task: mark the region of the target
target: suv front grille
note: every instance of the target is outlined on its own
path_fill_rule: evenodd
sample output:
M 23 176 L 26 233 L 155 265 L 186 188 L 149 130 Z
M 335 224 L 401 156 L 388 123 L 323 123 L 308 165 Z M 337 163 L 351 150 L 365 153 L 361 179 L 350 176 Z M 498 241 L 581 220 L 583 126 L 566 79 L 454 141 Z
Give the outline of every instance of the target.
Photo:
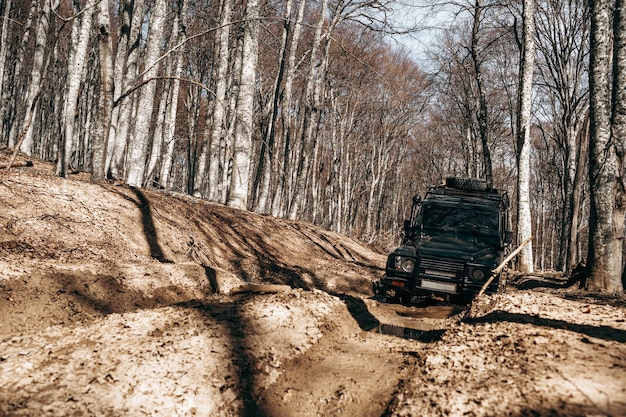
M 458 278 L 462 276 L 464 268 L 464 263 L 454 260 L 443 258 L 421 258 L 420 263 L 420 273 L 449 278 Z

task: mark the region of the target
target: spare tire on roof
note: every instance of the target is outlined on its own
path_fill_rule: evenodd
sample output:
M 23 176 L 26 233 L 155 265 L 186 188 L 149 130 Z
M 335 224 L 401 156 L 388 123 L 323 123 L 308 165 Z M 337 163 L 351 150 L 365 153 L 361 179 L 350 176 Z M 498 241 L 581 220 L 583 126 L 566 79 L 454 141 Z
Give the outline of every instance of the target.
M 477 178 L 448 177 L 446 180 L 446 186 L 453 188 L 466 190 L 481 191 L 486 191 L 488 187 L 487 188 L 487 183 L 485 180 Z

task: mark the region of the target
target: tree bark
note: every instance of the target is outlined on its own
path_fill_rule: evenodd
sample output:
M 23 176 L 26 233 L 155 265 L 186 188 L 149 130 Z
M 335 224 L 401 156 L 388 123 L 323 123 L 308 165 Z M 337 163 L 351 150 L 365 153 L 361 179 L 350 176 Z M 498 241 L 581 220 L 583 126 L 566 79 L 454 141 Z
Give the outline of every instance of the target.
M 265 130 L 262 145 L 260 158 L 261 158 L 258 169 L 258 196 L 255 205 L 255 211 L 262 213 L 267 213 L 270 199 L 270 188 L 272 169 L 275 165 L 274 161 L 275 157 L 275 135 L 281 91 L 281 86 L 287 65 L 287 48 L 288 40 L 291 30 L 291 17 L 293 4 L 293 0 L 287 0 L 286 9 L 285 14 L 286 18 L 283 24 L 281 43 L 278 58 L 278 70 L 273 86 L 272 98 L 270 106 L 268 125 Z
M 615 112 L 613 116 L 614 129 L 613 134 L 623 134 L 624 86 L 617 83 L 624 82 L 624 56 L 625 50 L 623 22 L 624 4 L 622 0 L 617 1 L 614 28 L 618 30 L 615 34 L 614 78 L 613 105 L 611 107 L 610 82 L 611 5 L 608 0 L 590 0 L 591 23 L 590 86 L 590 165 L 589 169 L 590 181 L 590 235 L 587 287 L 592 290 L 607 290 L 612 292 L 621 290 L 623 229 L 624 221 L 622 176 L 617 146 L 621 154 L 623 137 L 612 136 L 611 127 L 611 109 Z
M 282 217 L 285 212 L 285 191 L 287 187 L 288 175 L 290 168 L 291 139 L 292 133 L 291 125 L 292 121 L 293 86 L 296 73 L 296 55 L 301 34 L 306 2 L 306 0 L 300 0 L 300 5 L 294 25 L 293 30 L 293 34 L 289 45 L 289 49 L 281 107 L 282 111 L 281 118 L 282 123 L 281 128 L 281 142 L 276 153 L 280 152 L 281 158 L 274 158 L 273 170 L 278 173 L 276 181 L 276 187 L 272 201 L 271 208 L 272 214 L 276 217 Z
M 56 168 L 56 174 L 61 177 L 66 177 L 68 168 L 74 155 L 75 147 L 75 140 L 74 136 L 76 116 L 78 104 L 79 90 L 85 79 L 84 72 L 84 67 L 86 60 L 88 46 L 90 42 L 90 37 L 94 12 L 93 7 L 95 4 L 94 0 L 89 0 L 85 5 L 84 9 L 74 9 L 75 17 L 73 22 L 72 33 L 72 48 L 68 64 L 68 77 L 67 75 L 68 86 L 64 103 L 63 115 L 64 125 L 64 132 L 59 150 Z
M 517 183 L 518 199 L 518 216 L 517 239 L 525 241 L 532 236 L 532 223 L 530 205 L 530 140 L 531 118 L 532 87 L 535 45 L 534 39 L 535 35 L 534 22 L 534 0 L 523 0 L 523 19 L 522 50 L 520 56 L 520 78 L 518 98 L 517 157 L 518 179 Z M 532 273 L 534 269 L 532 242 L 528 242 L 520 253 L 518 268 L 522 273 Z
M 4 3 L 4 12 L 2 18 L 2 33 L 0 37 L 0 63 L 3 63 L 0 66 L 0 100 L 4 95 L 4 77 L 5 65 L 7 53 L 7 41 L 9 25 L 9 19 L 12 2 L 11 0 L 6 0 Z M 0 107 L 0 115 L 4 115 L 4 109 Z
M 319 113 L 323 75 L 325 71 L 324 65 L 325 61 L 320 52 L 322 45 L 322 36 L 324 25 L 326 22 L 326 13 L 328 6 L 328 0 L 323 0 L 318 21 L 314 35 L 310 58 L 310 66 L 305 89 L 303 125 L 300 154 L 297 167 L 297 172 L 292 201 L 289 212 L 289 219 L 296 219 L 298 215 L 299 210 L 306 200 L 307 188 L 307 176 L 309 172 L 309 161 L 312 156 L 313 146 L 313 133 L 316 126 L 317 117 Z M 330 24 L 328 30 L 330 31 L 332 24 Z
M 128 166 L 128 172 L 125 183 L 131 186 L 139 187 L 143 185 L 147 154 L 147 150 L 150 132 L 150 124 L 154 102 L 156 83 L 154 79 L 158 74 L 160 65 L 158 60 L 160 53 L 168 1 L 162 0 L 157 0 L 154 5 L 151 14 L 145 61 L 147 68 L 144 72 L 143 80 L 148 82 L 140 89 L 137 114 L 133 135 L 129 143 Z
M 141 40 L 141 31 L 144 14 L 143 8 L 144 0 L 127 0 L 122 2 L 121 7 L 122 20 L 114 68 L 114 106 L 107 150 L 107 160 L 105 169 L 108 176 L 119 179 L 125 175 L 124 161 L 126 156 L 126 150 L 131 123 L 136 111 L 136 93 L 132 92 L 129 96 L 127 92 L 137 80 Z
M 98 40 L 99 50 L 101 94 L 99 99 L 96 132 L 94 139 L 93 154 L 92 182 L 102 182 L 106 177 L 106 152 L 113 108 L 113 49 L 111 35 L 111 30 L 109 8 L 107 1 L 100 1 L 98 5 Z
M 155 182 L 167 189 L 169 187 L 170 167 L 172 162 L 174 149 L 176 120 L 178 112 L 178 99 L 180 88 L 180 78 L 182 74 L 184 42 L 175 53 L 169 57 L 166 72 L 174 78 L 167 80 L 161 94 L 158 117 L 147 169 L 149 179 Z M 180 0 L 174 20 L 170 45 L 178 45 L 185 39 L 186 31 L 187 0 Z M 161 164 L 161 169 L 159 174 L 157 167 L 159 160 Z M 165 151 L 162 150 L 165 144 Z
M 15 66 L 13 71 L 9 94 L 1 98 L 14 96 L 15 99 L 9 101 L 9 106 L 6 112 L 6 118 L 8 126 L 8 143 L 10 148 L 15 147 L 18 136 L 20 132 L 19 128 L 23 125 L 22 120 L 17 116 L 21 114 L 24 118 L 27 113 L 26 108 L 26 98 L 23 92 L 25 88 L 24 83 L 28 87 L 27 82 L 20 79 L 24 66 L 24 61 L 26 50 L 31 34 L 32 25 L 39 8 L 39 0 L 32 0 L 28 15 L 25 22 L 22 36 L 18 48 Z
M 33 126 L 32 122 L 36 117 L 37 108 L 35 104 L 41 90 L 44 77 L 45 55 L 46 48 L 50 23 L 50 14 L 58 8 L 59 4 L 59 0 L 45 1 L 40 13 L 36 33 L 35 45 L 33 55 L 33 62 L 27 91 L 25 95 L 25 114 L 22 125 L 20 143 L 20 150 L 30 156 L 32 150 Z
M 215 93 L 211 127 L 203 153 L 200 158 L 201 166 L 197 169 L 196 180 L 197 187 L 193 195 L 200 195 L 205 185 L 208 190 L 208 198 L 212 201 L 220 201 L 219 185 L 221 181 L 220 175 L 220 166 L 224 167 L 224 161 L 228 158 L 224 157 L 225 140 L 224 136 L 225 128 L 225 119 L 227 107 L 226 98 L 226 93 L 228 85 L 229 47 L 230 26 L 232 6 L 232 0 L 223 0 L 221 15 L 221 27 L 216 38 L 215 51 L 217 65 L 215 77 L 216 81 Z M 204 178 L 208 161 L 208 178 Z
M 255 85 L 259 47 L 258 43 L 259 21 L 259 0 L 248 0 L 246 7 L 243 45 L 242 54 L 243 59 L 241 69 L 238 96 L 236 110 L 235 132 L 233 154 L 233 168 L 227 205 L 234 208 L 247 209 L 250 177 L 250 169 L 252 150 L 253 120 Z
M 493 185 L 492 162 L 489 141 L 489 134 L 488 107 L 483 80 L 482 67 L 482 58 L 479 53 L 478 48 L 480 26 L 481 17 L 483 9 L 483 0 L 476 0 L 474 11 L 471 46 L 471 54 L 474 67 L 474 73 L 478 94 L 478 111 L 477 118 L 483 153 L 483 170 L 486 182 L 491 189 Z
M 612 267 L 608 282 L 603 283 L 602 289 L 612 292 L 623 292 L 626 283 L 622 281 L 624 266 L 623 256 L 624 250 L 624 228 L 626 212 L 626 186 L 624 182 L 626 174 L 625 158 L 626 154 L 626 0 L 617 0 L 615 4 L 615 14 L 613 22 L 613 69 L 611 135 L 615 150 L 616 160 L 615 164 L 616 170 L 613 187 L 614 191 L 614 217 L 611 227 L 614 232 L 614 239 L 611 243 L 612 253 Z M 589 284 L 591 288 L 599 284 L 592 279 Z

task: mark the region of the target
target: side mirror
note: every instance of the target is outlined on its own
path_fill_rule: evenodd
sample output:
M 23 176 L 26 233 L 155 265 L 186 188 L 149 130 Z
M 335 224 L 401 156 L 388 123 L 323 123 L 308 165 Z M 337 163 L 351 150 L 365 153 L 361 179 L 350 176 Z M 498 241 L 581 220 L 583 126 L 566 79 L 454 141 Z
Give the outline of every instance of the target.
M 504 239 L 504 243 L 507 244 L 507 245 L 512 243 L 513 239 L 513 231 L 509 229 L 505 231 Z
M 404 220 L 403 229 L 406 233 L 407 232 L 410 230 L 411 224 L 410 220 Z

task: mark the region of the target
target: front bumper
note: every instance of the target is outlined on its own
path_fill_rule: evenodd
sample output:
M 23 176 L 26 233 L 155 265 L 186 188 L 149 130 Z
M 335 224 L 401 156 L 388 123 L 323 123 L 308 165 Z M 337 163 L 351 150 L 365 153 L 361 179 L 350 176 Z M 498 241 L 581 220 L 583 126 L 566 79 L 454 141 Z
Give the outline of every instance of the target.
M 466 278 L 459 279 L 445 278 L 429 275 L 420 274 L 417 278 L 407 278 L 383 276 L 381 280 L 377 281 L 373 284 L 373 289 L 375 294 L 379 294 L 386 293 L 391 290 L 406 293 L 412 296 L 422 296 L 437 295 L 441 296 L 454 295 L 476 295 L 482 288 L 485 282 L 474 282 Z M 499 283 L 499 279 L 495 278 L 486 291 L 487 294 L 491 294 L 497 291 Z

